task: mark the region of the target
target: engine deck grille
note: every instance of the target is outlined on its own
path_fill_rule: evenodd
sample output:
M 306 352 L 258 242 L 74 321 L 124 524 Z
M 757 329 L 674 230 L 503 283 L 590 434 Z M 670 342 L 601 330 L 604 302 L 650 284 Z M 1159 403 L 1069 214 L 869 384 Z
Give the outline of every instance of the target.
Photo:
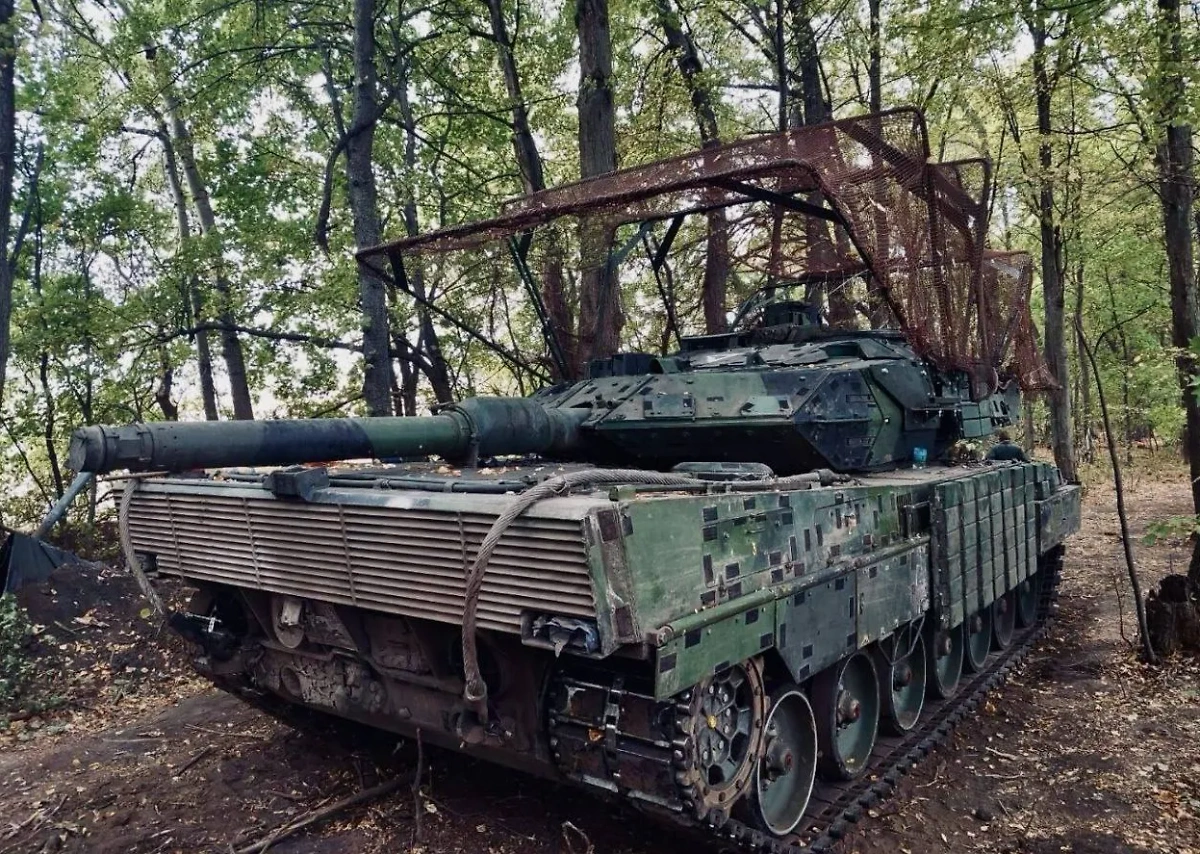
M 133 495 L 128 526 L 135 551 L 155 554 L 161 573 L 459 624 L 463 608 L 464 576 L 493 521 L 506 503 L 501 497 L 490 499 L 497 512 L 461 511 L 423 507 L 352 503 L 307 503 L 276 500 L 268 493 L 242 489 L 172 488 L 168 482 L 147 482 Z M 480 628 L 519 633 L 522 610 L 546 611 L 568 616 L 595 617 L 595 607 L 580 518 L 521 517 L 507 529 L 489 563 L 478 610 Z

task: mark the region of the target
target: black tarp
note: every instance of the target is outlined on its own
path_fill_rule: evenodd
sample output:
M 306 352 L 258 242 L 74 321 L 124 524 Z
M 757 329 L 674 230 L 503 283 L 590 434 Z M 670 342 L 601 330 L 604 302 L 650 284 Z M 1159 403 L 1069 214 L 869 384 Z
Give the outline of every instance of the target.
M 78 558 L 70 552 L 59 549 L 31 536 L 13 531 L 6 538 L 0 551 L 0 593 L 12 592 L 27 584 L 45 580 L 54 569 L 68 562 L 78 562 Z

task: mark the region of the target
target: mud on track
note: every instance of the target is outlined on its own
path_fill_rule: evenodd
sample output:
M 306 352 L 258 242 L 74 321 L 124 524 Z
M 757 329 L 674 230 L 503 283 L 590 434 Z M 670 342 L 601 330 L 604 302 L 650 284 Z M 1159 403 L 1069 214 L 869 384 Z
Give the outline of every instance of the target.
M 23 597 L 43 630 L 34 649 L 41 671 L 35 701 L 59 704 L 0 730 L 0 852 L 83 851 L 114 852 L 225 851 L 253 841 L 310 810 L 397 775 L 406 783 L 389 797 L 342 813 L 328 823 L 270 848 L 282 852 L 405 851 L 414 842 L 426 852 L 586 852 L 641 854 L 698 850 L 695 840 L 574 790 L 430 748 L 419 808 L 408 786 L 417 763 L 414 745 L 350 726 L 318 721 L 301 733 L 210 689 L 187 673 L 175 644 L 144 618 L 132 587 L 122 574 L 66 571 Z M 1069 545 L 1058 622 L 1021 668 L 946 745 L 903 781 L 896 798 L 880 806 L 838 847 L 846 853 L 990 851 L 1101 854 L 1200 851 L 1200 666 L 1176 660 L 1156 674 L 1142 669 L 1121 637 L 1113 573 L 1122 571 L 1111 490 L 1099 484 L 1087 493 L 1082 533 Z M 1154 519 L 1188 513 L 1186 478 L 1181 468 L 1143 465 L 1132 473 L 1130 504 L 1136 534 Z M 1144 585 L 1180 565 L 1185 553 L 1170 543 L 1137 549 Z M 421 838 L 413 840 L 414 807 L 421 812 Z M 1126 635 L 1132 635 L 1131 603 L 1125 599 Z

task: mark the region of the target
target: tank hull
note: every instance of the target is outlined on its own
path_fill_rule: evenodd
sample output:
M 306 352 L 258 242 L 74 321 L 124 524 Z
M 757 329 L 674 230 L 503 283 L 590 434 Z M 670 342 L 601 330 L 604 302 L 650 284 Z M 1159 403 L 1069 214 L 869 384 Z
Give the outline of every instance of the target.
M 688 781 L 697 734 L 671 728 L 712 717 L 690 703 L 733 671 L 751 684 L 747 742 L 763 742 L 753 721 L 766 715 L 763 697 L 772 685 L 791 684 L 818 703 L 821 681 L 848 662 L 898 647 L 898 638 L 922 635 L 931 645 L 965 632 L 1019 594 L 1078 525 L 1078 488 L 1060 483 L 1053 467 L 1034 464 L 907 470 L 865 477 L 853 483 L 792 489 L 726 484 L 699 489 L 597 490 L 539 501 L 503 534 L 479 597 L 481 666 L 490 689 L 486 714 L 464 698 L 460 638 L 465 568 L 492 524 L 519 496 L 484 492 L 487 476 L 421 475 L 441 489 L 384 489 L 390 477 L 415 477 L 404 467 L 338 475 L 304 499 L 277 495 L 253 480 L 149 479 L 131 495 L 129 533 L 137 555 L 163 575 L 177 576 L 199 590 L 189 612 L 173 616 L 174 627 L 196 644 L 198 668 L 218 684 L 242 693 L 266 692 L 283 700 L 467 752 L 505 765 L 639 801 L 667 816 L 728 819 L 732 810 L 712 785 Z M 733 802 L 753 801 L 747 778 L 730 780 Z M 520 470 L 491 476 L 521 479 Z

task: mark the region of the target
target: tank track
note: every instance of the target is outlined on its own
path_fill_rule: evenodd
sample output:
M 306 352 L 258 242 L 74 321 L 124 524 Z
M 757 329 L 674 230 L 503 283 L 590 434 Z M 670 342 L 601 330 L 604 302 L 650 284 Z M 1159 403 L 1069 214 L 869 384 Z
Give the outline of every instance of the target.
M 695 713 L 695 697 L 704 687 L 693 688 L 669 700 L 656 701 L 650 686 L 600 671 L 560 674 L 552 692 L 548 723 L 552 752 L 560 770 L 582 783 L 605 788 L 647 811 L 707 836 L 717 844 L 772 854 L 825 854 L 869 809 L 892 795 L 902 777 L 936 748 L 1027 655 L 1046 631 L 1055 610 L 1062 551 L 1049 553 L 1042 561 L 1043 581 L 1037 619 L 1032 626 L 1019 630 L 1006 650 L 992 653 L 983 672 L 964 675 L 953 697 L 942 700 L 927 698 L 918 728 L 900 737 L 878 736 L 869 772 L 856 780 L 841 782 L 816 781 L 807 812 L 796 832 L 784 837 L 771 836 L 747 821 L 753 807 L 745 797 L 730 814 L 727 803 L 718 802 L 696 773 L 695 745 L 690 729 Z
M 716 834 L 746 850 L 769 852 L 773 854 L 826 854 L 871 808 L 892 796 L 901 778 L 948 738 L 956 726 L 977 709 L 988 693 L 1003 683 L 1009 674 L 1028 654 L 1048 629 L 1056 612 L 1063 553 L 1061 548 L 1046 555 L 1037 620 L 1032 626 L 1019 630 L 1006 650 L 992 653 L 984 670 L 967 678 L 967 673 L 952 697 L 944 700 L 928 698 L 917 727 L 902 737 L 879 736 L 873 753 L 870 771 L 862 777 L 848 782 L 834 783 L 818 780 L 809 803 L 809 811 L 802 823 L 803 830 L 784 838 L 773 837 L 746 823 L 730 818 L 719 827 L 712 828 Z
M 769 854 L 826 854 L 871 808 L 893 796 L 901 778 L 946 740 L 957 725 L 975 711 L 988 693 L 1000 685 L 1046 633 L 1056 611 L 1063 553 L 1061 547 L 1043 557 L 1043 579 L 1037 619 L 1033 625 L 1017 631 L 1008 649 L 990 654 L 984 671 L 966 675 L 951 699 L 927 699 L 917 728 L 901 737 L 878 735 L 868 774 L 848 782 L 817 781 L 799 830 L 786 837 L 775 837 L 736 817 L 745 811 L 716 809 L 702 786 L 697 786 L 687 729 L 695 711 L 690 691 L 668 701 L 656 701 L 648 685 L 630 684 L 610 674 L 560 674 L 551 692 L 552 706 L 556 691 L 587 694 L 595 699 L 585 720 L 551 709 L 549 719 L 551 751 L 561 770 L 572 764 L 576 772 L 567 774 L 584 783 L 618 792 L 642 808 L 692 830 L 704 832 L 715 844 Z M 329 718 L 254 689 L 240 681 L 209 676 L 217 686 L 288 725 L 303 730 Z M 604 755 L 589 748 L 595 736 L 594 722 L 604 720 Z M 624 773 L 605 774 L 612 767 L 620 767 Z M 719 816 L 715 825 L 708 817 Z

